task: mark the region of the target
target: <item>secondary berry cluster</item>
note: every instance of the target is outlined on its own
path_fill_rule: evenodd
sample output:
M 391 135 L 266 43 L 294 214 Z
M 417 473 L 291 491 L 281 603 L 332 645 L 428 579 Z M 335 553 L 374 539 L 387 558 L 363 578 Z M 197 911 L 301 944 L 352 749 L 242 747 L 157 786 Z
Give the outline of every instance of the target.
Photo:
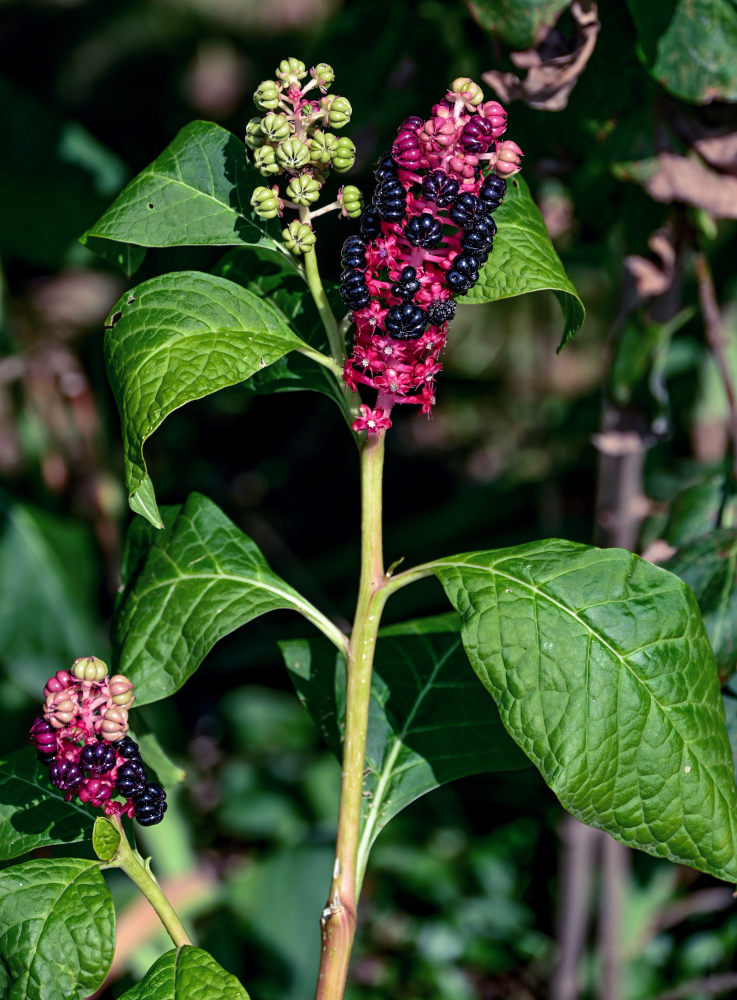
M 127 734 L 129 709 L 134 701 L 133 685 L 123 674 L 109 677 L 106 665 L 96 657 L 77 658 L 69 671 L 58 671 L 45 684 L 43 714 L 34 721 L 30 733 L 39 761 L 48 766 L 51 784 L 63 791 L 68 802 L 76 796 L 82 801 L 103 809 L 106 815 L 128 815 L 146 826 L 160 822 L 167 808 L 165 791 L 157 783 L 149 780 L 137 745 Z
M 376 408 L 361 406 L 362 416 L 354 422 L 354 429 L 374 433 L 392 425 L 388 415 L 394 403 L 417 403 L 428 414 L 435 401 L 435 377 L 442 367 L 438 359 L 445 345 L 448 325 L 455 313 L 455 297 L 471 290 L 492 250 L 497 228 L 493 216 L 506 193 L 506 178 L 520 170 L 522 152 L 514 142 L 500 139 L 506 129 L 506 110 L 496 101 L 485 102 L 481 89 L 470 79 L 458 78 L 426 120 L 411 115 L 400 126 L 391 152 L 382 156 L 374 172 L 377 183 L 372 202 L 361 216 L 361 234 L 347 238 L 342 249 L 341 295 L 353 314 L 355 329 L 352 354 L 344 368 L 344 380 L 355 391 L 360 383 L 378 391 Z
M 342 215 L 349 218 L 359 218 L 363 205 L 359 189 L 348 184 L 340 189 L 337 202 L 310 214 L 310 208 L 317 200 L 330 171 L 344 173 L 354 165 L 356 152 L 353 142 L 347 137 L 338 137 L 332 130 L 340 130 L 350 121 L 351 105 L 345 97 L 327 93 L 334 78 L 333 68 L 323 62 L 307 71 L 305 64 L 294 58 L 282 60 L 275 73 L 276 79 L 261 82 L 254 95 L 254 102 L 263 115 L 251 119 L 247 125 L 245 142 L 252 151 L 254 165 L 263 176 L 271 178 L 285 176 L 289 178 L 282 195 L 278 185 L 256 187 L 250 202 L 256 214 L 265 219 L 281 217 L 285 208 L 300 211 L 300 218 L 293 220 L 283 231 L 284 242 L 294 254 L 307 252 L 315 244 L 315 236 L 309 223 L 310 217 L 339 207 Z M 322 97 L 306 96 L 316 88 Z

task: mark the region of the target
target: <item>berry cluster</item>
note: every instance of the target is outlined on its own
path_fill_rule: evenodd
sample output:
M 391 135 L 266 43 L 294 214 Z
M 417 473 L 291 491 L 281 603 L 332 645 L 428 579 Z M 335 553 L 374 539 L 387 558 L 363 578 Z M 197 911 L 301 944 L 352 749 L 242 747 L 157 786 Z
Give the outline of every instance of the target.
M 354 429 L 375 432 L 392 425 L 388 415 L 394 403 L 414 403 L 428 414 L 435 402 L 434 385 L 449 323 L 455 314 L 454 297 L 468 292 L 478 279 L 480 269 L 491 253 L 497 226 L 492 216 L 506 194 L 506 179 L 521 168 L 521 150 L 513 141 L 499 141 L 506 128 L 506 112 L 497 101 L 484 102 L 480 87 L 465 77 L 453 81 L 444 99 L 434 106 L 429 120 L 412 115 L 401 124 L 391 152 L 382 156 L 374 172 L 377 184 L 371 205 L 361 215 L 361 235 L 348 237 L 342 248 L 341 296 L 353 313 L 355 328 L 352 355 L 344 367 L 344 380 L 355 391 L 360 383 L 378 391 L 376 410 L 361 406 L 362 417 L 354 422 Z
M 252 118 L 247 125 L 245 142 L 252 151 L 254 165 L 264 177 L 288 175 L 289 179 L 282 198 L 278 185 L 255 187 L 250 203 L 256 214 L 265 219 L 281 217 L 285 207 L 300 211 L 300 218 L 292 221 L 283 231 L 284 242 L 294 254 L 306 253 L 316 243 L 307 212 L 317 200 L 330 171 L 345 173 L 354 165 L 356 151 L 353 143 L 348 137 L 339 137 L 327 129 L 339 129 L 348 124 L 352 110 L 347 98 L 327 93 L 335 74 L 329 65 L 322 63 L 308 71 L 301 61 L 291 58 L 282 60 L 275 73 L 277 80 L 262 81 L 254 94 L 254 101 L 262 116 Z M 340 208 L 343 217 L 358 218 L 363 208 L 362 196 L 358 188 L 347 184 L 339 190 L 337 202 L 318 211 Z M 315 87 L 322 95 L 318 100 L 306 96 Z
M 129 815 L 144 826 L 160 822 L 167 807 L 165 792 L 157 783 L 150 781 L 144 767 L 137 744 L 127 735 L 128 711 L 134 699 L 132 683 L 121 674 L 109 678 L 106 665 L 96 657 L 77 658 L 69 671 L 59 671 L 46 682 L 43 714 L 34 721 L 30 733 L 39 761 L 48 766 L 51 784 L 63 791 L 68 802 L 75 796 L 97 808 L 103 808 L 106 815 Z M 123 802 L 114 800 L 113 796 L 122 796 Z

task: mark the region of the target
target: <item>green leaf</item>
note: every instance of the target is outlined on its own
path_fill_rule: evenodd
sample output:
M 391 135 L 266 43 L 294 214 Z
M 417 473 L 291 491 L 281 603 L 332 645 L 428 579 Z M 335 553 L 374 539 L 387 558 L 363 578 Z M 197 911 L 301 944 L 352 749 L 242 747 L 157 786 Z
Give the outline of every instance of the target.
M 142 452 L 144 442 L 172 411 L 189 402 L 247 379 L 303 343 L 284 321 L 281 313 L 264 300 L 225 279 L 197 272 L 179 272 L 151 279 L 120 298 L 108 319 L 105 349 L 108 374 L 121 416 L 125 448 L 125 471 L 131 508 L 160 528 L 161 521 Z
M 701 104 L 718 100 L 737 101 L 737 65 L 734 60 L 737 49 L 737 11 L 731 0 L 678 0 L 674 3 L 652 3 L 647 0 L 627 0 L 627 5 L 635 23 L 642 58 L 654 78 L 673 94 L 685 100 Z
M 479 281 L 470 292 L 457 300 L 462 304 L 480 304 L 542 290 L 552 290 L 562 307 L 564 319 L 564 333 L 558 350 L 562 349 L 581 328 L 585 315 L 584 307 L 553 246 L 542 216 L 535 204 L 525 180 L 516 175 L 509 183 L 504 201 L 495 214 L 498 230 L 491 255 L 480 271 Z
M 0 871 L 0 953 L 11 983 L 8 1000 L 80 1000 L 95 992 L 104 980 L 113 956 L 115 936 L 115 919 L 112 898 L 99 870 L 99 862 L 72 858 L 49 859 L 42 858 Z
M 686 582 L 692 589 L 697 599 L 722 679 L 734 673 L 737 663 L 737 529 L 715 530 L 683 547 L 665 564 L 666 568 Z
M 98 858 L 104 862 L 110 862 L 115 855 L 120 844 L 120 831 L 106 816 L 98 816 L 94 824 L 92 839 L 93 848 Z
M 187 773 L 172 760 L 162 746 L 154 732 L 141 732 L 137 730 L 135 737 L 140 749 L 142 757 L 155 772 L 159 780 L 164 787 L 169 788 L 185 780 Z
M 481 27 L 490 33 L 500 35 L 507 44 L 517 50 L 533 47 L 543 39 L 556 22 L 561 11 L 569 5 L 570 0 L 467 0 L 468 8 Z
M 62 791 L 53 787 L 49 782 L 48 769 L 39 764 L 32 749 L 26 748 L 9 755 L 0 762 L 0 860 L 8 860 L 38 848 L 81 841 L 90 836 L 93 825 L 93 817 L 77 799 L 66 802 Z
M 145 247 L 159 247 L 189 245 L 241 245 L 266 247 L 285 253 L 250 207 L 251 193 L 256 186 L 263 184 L 263 178 L 248 161 L 245 145 L 230 132 L 212 123 L 196 121 L 184 127 L 157 159 L 131 181 L 101 218 L 82 236 L 81 241 L 96 250 L 100 239 Z
M 360 850 L 361 863 L 364 867 L 372 843 L 391 818 L 417 798 L 444 783 L 475 773 L 523 768 L 529 763 L 505 732 L 494 704 L 485 698 L 462 647 L 456 615 L 411 622 L 382 631 L 377 646 L 372 683 L 366 757 L 368 773 L 364 783 L 363 827 Z M 329 746 L 340 757 L 341 734 L 337 720 L 343 719 L 345 663 L 326 642 L 299 640 L 282 643 L 282 651 L 299 696 L 313 716 Z
M 94 236 L 85 235 L 81 240 L 88 249 L 113 264 L 121 270 L 129 277 L 133 275 L 141 265 L 146 255 L 146 249 L 135 245 L 118 243 Z
M 228 973 L 204 950 L 186 945 L 165 953 L 149 970 L 142 980 L 122 996 L 120 1000 L 249 1000 L 248 995 L 235 976 Z
M 126 558 L 126 579 L 117 604 L 112 628 L 118 670 L 135 683 L 137 705 L 162 699 L 180 688 L 219 639 L 270 610 L 295 609 L 314 623 L 318 613 L 301 595 L 272 572 L 255 543 L 231 522 L 218 507 L 202 495 L 191 494 L 183 508 L 165 508 L 166 531 L 154 532 L 142 522 L 135 523 L 127 546 L 138 555 L 138 562 L 129 554 Z
M 472 665 L 496 701 L 504 725 L 540 771 L 567 810 L 587 824 L 604 829 L 621 842 L 731 881 L 737 881 L 737 794 L 714 660 L 693 593 L 677 577 L 621 549 L 601 550 L 565 541 L 545 540 L 507 549 L 454 556 L 429 564 L 461 617 L 463 642 Z

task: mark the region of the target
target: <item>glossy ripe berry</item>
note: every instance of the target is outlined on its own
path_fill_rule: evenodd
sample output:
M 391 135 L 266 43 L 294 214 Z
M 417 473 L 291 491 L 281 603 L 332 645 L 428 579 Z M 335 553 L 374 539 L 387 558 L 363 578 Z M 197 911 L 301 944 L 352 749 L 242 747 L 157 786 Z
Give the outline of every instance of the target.
M 57 739 L 55 729 L 43 718 L 39 717 L 33 723 L 30 730 L 30 736 L 40 760 L 49 757 L 53 759 L 56 753 L 57 745 Z
M 474 154 L 486 153 L 488 150 L 493 140 L 493 128 L 491 122 L 483 118 L 476 116 L 465 124 L 462 132 L 460 141 L 467 152 Z
M 142 794 L 145 790 L 147 782 L 147 776 L 144 768 L 141 762 L 133 761 L 129 761 L 118 769 L 116 781 L 116 788 L 124 797 L 129 798 Z
M 488 230 L 484 231 L 483 227 L 475 228 L 464 231 L 461 240 L 461 246 L 464 250 L 480 256 L 485 254 L 488 256 L 493 246 L 493 239 Z
M 414 267 L 407 266 L 402 269 L 400 276 L 400 280 L 392 285 L 392 289 L 393 294 L 407 301 L 411 300 L 421 288 L 421 284 L 416 278 L 416 271 Z
M 459 186 L 458 181 L 450 176 L 444 171 L 439 168 L 427 174 L 423 177 L 422 190 L 423 196 L 427 199 L 434 202 L 440 207 L 448 207 L 458 194 Z
M 80 755 L 80 764 L 86 769 L 95 774 L 102 775 L 107 773 L 115 766 L 117 759 L 115 748 L 112 745 L 100 742 L 87 745 L 83 748 Z
M 382 155 L 374 171 L 374 176 L 379 183 L 387 179 L 397 177 L 397 165 L 390 153 L 387 153 Z
M 456 197 L 451 206 L 448 213 L 451 220 L 463 228 L 469 228 L 474 222 L 478 208 L 478 201 L 476 197 L 469 193 L 462 193 Z
M 370 300 L 370 295 L 363 271 L 358 269 L 345 269 L 341 276 L 340 293 L 345 305 L 354 310 L 367 305 Z
M 388 310 L 385 321 L 386 332 L 395 339 L 410 340 L 418 339 L 423 334 L 426 321 L 426 315 L 425 310 L 406 301 L 400 306 L 394 306 Z
M 366 208 L 361 217 L 361 233 L 364 238 L 368 240 L 372 240 L 379 236 L 381 232 L 381 217 L 378 211 L 374 208 Z
M 49 774 L 51 782 L 54 786 L 60 789 L 70 791 L 74 791 L 80 787 L 83 781 L 83 774 L 77 764 L 66 760 L 55 760 L 51 765 L 49 769 Z
M 129 760 L 140 760 L 141 756 L 139 746 L 131 737 L 126 735 L 117 743 L 115 748 L 119 756 Z
M 375 194 L 374 205 L 381 218 L 387 221 L 400 221 L 406 213 L 406 193 L 402 184 L 396 179 L 389 178 L 380 184 Z
M 454 318 L 456 310 L 456 305 L 454 301 L 450 299 L 446 300 L 438 300 L 431 302 L 427 309 L 427 319 L 430 324 L 434 326 L 441 326 L 445 323 L 449 322 Z
M 442 225 L 431 213 L 421 213 L 423 214 L 410 217 L 405 225 L 404 234 L 409 243 L 424 249 L 435 249 L 442 239 Z
M 467 276 L 452 268 L 446 273 L 446 286 L 455 294 L 461 295 L 466 293 L 471 288 L 472 283 Z
M 408 116 L 401 124 L 398 130 L 398 132 L 406 131 L 419 132 L 422 128 L 424 124 L 424 120 L 418 116 Z
M 361 237 L 357 235 L 352 235 L 345 240 L 341 251 L 341 258 L 344 268 L 354 267 L 355 268 L 364 268 L 366 263 L 365 258 L 365 254 L 367 247 L 366 241 Z
M 150 782 L 145 785 L 143 792 L 133 797 L 135 809 L 135 817 L 142 826 L 151 825 L 160 822 L 167 808 L 165 792 L 156 782 Z

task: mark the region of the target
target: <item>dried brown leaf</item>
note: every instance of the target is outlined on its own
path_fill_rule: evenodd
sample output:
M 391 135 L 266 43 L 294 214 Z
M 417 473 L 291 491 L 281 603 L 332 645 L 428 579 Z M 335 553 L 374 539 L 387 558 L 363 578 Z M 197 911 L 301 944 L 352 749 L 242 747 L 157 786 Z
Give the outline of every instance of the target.
M 663 295 L 670 287 L 674 276 L 676 257 L 672 231 L 669 226 L 655 232 L 649 239 L 648 244 L 656 259 L 652 260 L 641 256 L 627 256 L 624 261 L 625 269 L 633 281 L 637 298 L 642 299 Z
M 655 171 L 642 181 L 644 189 L 654 200 L 666 203 L 682 202 L 704 210 L 717 217 L 724 218 L 737 218 L 737 177 L 729 174 L 718 173 L 700 161 L 666 151 L 657 154 Z

